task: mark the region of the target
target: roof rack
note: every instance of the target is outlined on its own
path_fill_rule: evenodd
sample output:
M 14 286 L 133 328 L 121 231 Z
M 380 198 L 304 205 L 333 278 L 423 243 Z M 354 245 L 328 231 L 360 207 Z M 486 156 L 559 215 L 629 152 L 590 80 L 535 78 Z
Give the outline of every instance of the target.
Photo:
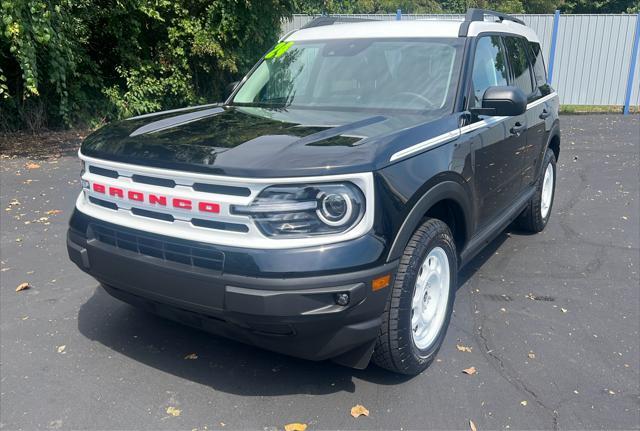
M 322 26 L 333 25 L 337 23 L 350 23 L 363 22 L 380 21 L 374 19 L 354 17 L 334 16 L 325 15 L 321 15 L 300 28 L 303 29 Z
M 462 24 L 459 31 L 459 37 L 466 37 L 471 23 L 474 22 L 480 22 L 484 21 L 485 15 L 497 17 L 500 22 L 505 21 L 505 20 L 514 22 L 522 25 L 526 25 L 523 21 L 510 15 L 490 10 L 481 9 L 473 8 L 469 8 L 466 13 L 464 22 Z

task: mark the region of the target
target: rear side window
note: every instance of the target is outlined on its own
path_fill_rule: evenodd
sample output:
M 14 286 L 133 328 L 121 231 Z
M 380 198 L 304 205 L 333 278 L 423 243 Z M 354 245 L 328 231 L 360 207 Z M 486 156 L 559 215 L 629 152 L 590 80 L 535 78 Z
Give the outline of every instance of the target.
M 534 74 L 537 84 L 540 87 L 547 83 L 546 71 L 543 59 L 541 48 L 539 44 L 534 42 L 529 42 L 530 51 L 532 56 L 532 62 Z
M 481 107 L 482 102 L 482 98 L 487 88 L 494 86 L 502 86 L 507 85 L 507 74 L 506 60 L 503 46 L 499 36 L 484 36 L 479 39 L 476 46 L 472 75 L 473 93 L 469 104 L 469 108 L 474 108 Z
M 546 95 L 550 93 L 551 89 L 547 82 L 547 78 L 545 64 L 543 58 L 542 51 L 539 43 L 533 42 L 528 43 L 530 50 L 530 57 L 532 62 L 534 77 L 537 84 L 537 87 L 540 91 L 541 95 Z
M 524 38 L 506 36 L 508 37 L 504 37 L 507 52 L 513 75 L 513 80 L 512 85 L 518 87 L 529 97 L 531 97 L 534 91 L 532 77 L 527 54 L 528 47 L 528 43 Z

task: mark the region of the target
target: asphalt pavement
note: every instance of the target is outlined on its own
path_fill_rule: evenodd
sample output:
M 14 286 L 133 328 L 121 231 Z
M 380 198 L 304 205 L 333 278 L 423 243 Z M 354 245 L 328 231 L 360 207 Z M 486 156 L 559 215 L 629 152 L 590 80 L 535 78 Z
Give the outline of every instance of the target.
M 113 299 L 68 260 L 65 245 L 66 225 L 79 190 L 79 164 L 74 143 L 36 151 L 4 148 L 1 161 L 0 384 L 0 429 L 226 429 L 281 429 L 292 421 L 307 424 L 309 429 L 470 429 L 470 419 L 479 429 L 640 429 L 640 234 L 639 230 L 640 116 L 596 115 L 562 117 L 562 140 L 556 200 L 548 227 L 542 234 L 526 235 L 511 226 L 463 271 L 451 327 L 436 361 L 423 374 L 412 378 L 393 375 L 372 365 L 361 372 L 326 362 L 316 363 L 290 358 L 217 337 L 157 317 Z M 359 403 L 370 411 L 369 417 L 352 418 L 350 408 Z M 16 293 L 16 287 L 25 281 L 32 287 Z M 472 376 L 461 372 L 471 366 L 478 371 Z

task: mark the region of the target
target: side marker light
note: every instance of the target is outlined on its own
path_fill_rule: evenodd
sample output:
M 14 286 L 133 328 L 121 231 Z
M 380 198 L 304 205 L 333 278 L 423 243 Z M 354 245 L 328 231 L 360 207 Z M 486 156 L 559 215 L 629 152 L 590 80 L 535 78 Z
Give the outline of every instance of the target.
M 377 278 L 372 281 L 372 291 L 377 291 L 387 287 L 390 285 L 391 278 L 391 274 L 388 274 Z

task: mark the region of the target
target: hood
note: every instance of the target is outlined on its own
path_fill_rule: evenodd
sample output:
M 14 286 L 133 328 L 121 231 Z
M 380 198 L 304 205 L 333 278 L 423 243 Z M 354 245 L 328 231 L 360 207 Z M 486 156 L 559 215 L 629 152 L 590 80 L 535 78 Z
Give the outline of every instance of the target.
M 431 120 L 423 115 L 410 114 L 394 115 L 365 112 L 301 109 L 280 110 L 250 107 L 206 105 L 204 106 L 144 115 L 112 123 L 91 134 L 82 144 L 81 153 L 87 156 L 128 163 L 189 171 L 244 177 L 275 177 L 337 174 L 372 170 L 386 154 L 395 134 Z

